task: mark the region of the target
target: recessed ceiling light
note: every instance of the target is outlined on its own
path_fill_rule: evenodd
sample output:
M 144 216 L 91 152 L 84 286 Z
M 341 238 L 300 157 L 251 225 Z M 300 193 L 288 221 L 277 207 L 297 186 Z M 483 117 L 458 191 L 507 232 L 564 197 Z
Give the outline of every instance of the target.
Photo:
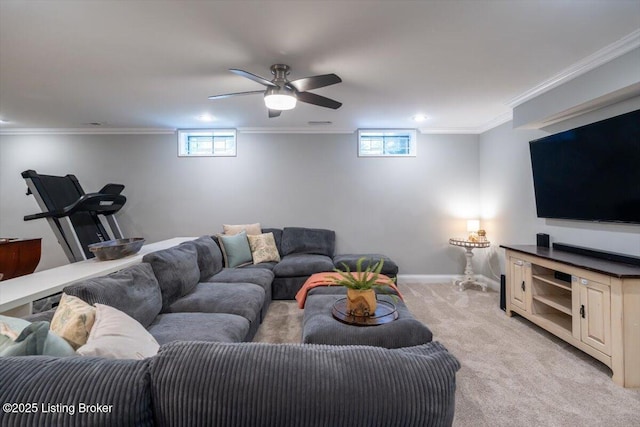
M 207 113 L 205 113 L 198 116 L 198 118 L 200 121 L 209 122 L 215 121 L 215 117 Z
M 413 116 L 412 115 L 412 119 L 416 122 L 422 122 L 426 120 L 427 120 L 428 117 L 426 115 L 422 114 L 417 114 Z

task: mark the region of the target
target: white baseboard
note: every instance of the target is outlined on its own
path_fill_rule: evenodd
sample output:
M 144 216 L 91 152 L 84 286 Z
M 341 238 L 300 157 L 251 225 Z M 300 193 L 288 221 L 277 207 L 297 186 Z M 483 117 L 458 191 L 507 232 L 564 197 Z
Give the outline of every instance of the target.
M 414 283 L 418 282 L 427 284 L 444 283 L 452 282 L 453 280 L 462 277 L 459 275 L 422 275 L 404 274 L 400 274 L 397 279 L 399 284 L 408 283 Z M 499 293 L 500 287 L 499 282 L 483 275 L 477 274 L 479 275 L 475 275 L 475 279 L 480 282 L 487 284 L 487 287 Z

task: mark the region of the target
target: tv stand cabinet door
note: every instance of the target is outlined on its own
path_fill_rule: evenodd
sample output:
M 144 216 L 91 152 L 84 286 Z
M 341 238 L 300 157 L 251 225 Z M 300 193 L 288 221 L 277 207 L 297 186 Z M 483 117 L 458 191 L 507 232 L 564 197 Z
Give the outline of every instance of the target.
M 607 355 L 611 356 L 611 291 L 610 286 L 590 280 L 578 278 L 580 293 L 580 304 L 581 341 L 586 344 Z
M 525 311 L 529 312 L 528 295 L 531 293 L 530 264 L 520 259 L 509 257 L 509 269 L 510 275 L 508 282 L 510 293 L 509 303 L 513 306 Z

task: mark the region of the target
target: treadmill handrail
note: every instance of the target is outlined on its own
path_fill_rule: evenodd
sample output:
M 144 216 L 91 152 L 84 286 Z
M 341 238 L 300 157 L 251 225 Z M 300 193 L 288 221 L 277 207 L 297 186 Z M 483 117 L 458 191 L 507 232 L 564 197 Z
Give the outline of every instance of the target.
M 89 193 L 83 195 L 74 203 L 61 209 L 24 216 L 25 221 L 44 218 L 60 218 L 69 216 L 77 212 L 91 212 L 103 215 L 113 215 L 122 208 L 126 201 L 126 197 L 119 194 Z

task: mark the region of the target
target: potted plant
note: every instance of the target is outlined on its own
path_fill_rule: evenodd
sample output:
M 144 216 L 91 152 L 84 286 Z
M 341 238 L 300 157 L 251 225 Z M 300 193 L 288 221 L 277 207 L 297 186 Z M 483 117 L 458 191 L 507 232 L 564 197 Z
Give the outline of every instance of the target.
M 379 277 L 384 263 L 383 259 L 374 264 L 370 263 L 364 270 L 362 267 L 363 263 L 368 259 L 364 257 L 357 259 L 355 271 L 351 271 L 348 265 L 342 262 L 343 270 L 338 269 L 334 269 L 338 276 L 332 278 L 331 285 L 341 285 L 347 287 L 347 312 L 349 315 L 362 317 L 374 315 L 377 307 L 376 288 L 382 288 L 395 281 L 385 276 Z

